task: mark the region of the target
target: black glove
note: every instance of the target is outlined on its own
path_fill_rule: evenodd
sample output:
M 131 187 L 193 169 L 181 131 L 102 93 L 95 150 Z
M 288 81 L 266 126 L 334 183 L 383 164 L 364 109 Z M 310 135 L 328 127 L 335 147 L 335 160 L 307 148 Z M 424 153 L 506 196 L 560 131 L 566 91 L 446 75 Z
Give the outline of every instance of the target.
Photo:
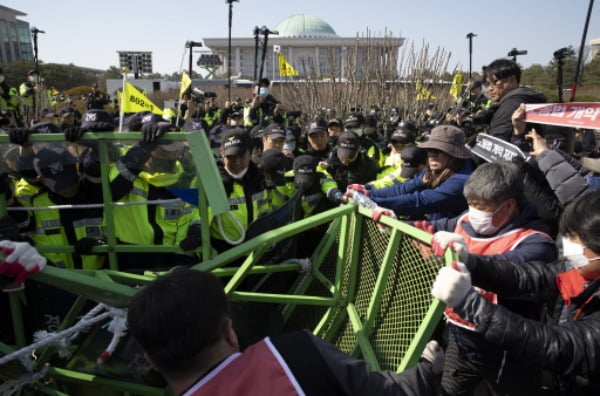
M 20 235 L 19 229 L 16 221 L 12 217 L 8 216 L 4 216 L 0 218 L 0 238 L 3 239 L 17 241 L 21 240 Z
M 166 123 L 162 124 L 154 124 L 149 123 L 142 125 L 141 131 L 142 137 L 142 142 L 153 142 L 165 133 L 171 130 L 171 125 Z
M 86 132 L 81 129 L 82 128 L 76 127 L 69 127 L 71 128 L 66 128 L 64 132 L 65 138 L 67 141 L 72 142 L 78 141 L 83 135 Z
M 36 131 L 29 128 L 12 128 L 14 129 L 10 129 L 8 133 L 9 137 L 11 143 L 21 145 L 27 143 L 29 135 L 32 133 L 36 133 Z
M 179 245 L 183 251 L 189 251 L 194 250 L 201 246 L 202 239 L 201 236 L 201 229 L 200 224 L 193 224 L 189 226 L 189 228 L 186 237 L 181 241 Z
M 115 128 L 113 124 L 108 122 L 103 122 L 99 121 L 97 122 L 93 122 L 86 126 L 86 127 L 82 132 L 90 131 L 91 132 L 110 132 L 114 131 Z
M 133 172 L 138 172 L 144 169 L 145 164 L 148 160 L 152 151 L 158 146 L 154 143 L 147 143 L 141 142 L 137 145 L 132 147 L 123 155 L 119 161 L 128 169 Z
M 78 255 L 83 255 L 90 254 L 94 246 L 105 244 L 106 242 L 102 239 L 87 237 L 85 237 L 80 239 L 73 245 L 75 253 Z

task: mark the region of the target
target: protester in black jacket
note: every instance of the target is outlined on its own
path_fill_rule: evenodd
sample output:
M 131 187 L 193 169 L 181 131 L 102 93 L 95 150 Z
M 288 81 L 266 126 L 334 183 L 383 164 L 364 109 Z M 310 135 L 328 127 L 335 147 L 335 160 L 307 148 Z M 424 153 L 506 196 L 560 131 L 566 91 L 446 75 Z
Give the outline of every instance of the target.
M 498 59 L 487 66 L 485 70 L 485 82 L 490 98 L 497 105 L 491 108 L 496 110 L 492 113 L 487 111 L 488 118 L 491 113 L 491 119 L 488 120 L 475 117 L 473 122 L 477 122 L 489 123 L 489 134 L 504 140 L 514 142 L 513 135 L 513 128 L 511 118 L 514 111 L 523 103 L 542 103 L 546 102 L 546 98 L 544 94 L 519 85 L 520 81 L 521 71 L 520 67 L 513 61 L 506 59 Z
M 353 132 L 348 131 L 341 134 L 338 139 L 338 149 L 332 152 L 328 161 L 328 165 L 327 170 L 332 176 L 341 191 L 345 191 L 347 186 L 351 184 L 365 184 L 376 178 L 379 167 L 375 160 L 369 157 L 361 151 L 361 147 L 359 137 Z
M 598 394 L 600 387 L 600 278 L 600 192 L 590 192 L 573 201 L 565 210 L 561 218 L 560 229 L 563 236 L 563 258 L 551 263 L 515 263 L 498 257 L 471 255 L 462 263 L 455 263 L 455 268 L 446 267 L 441 269 L 433 287 L 432 294 L 450 306 L 464 318 L 476 324 L 478 330 L 488 343 L 498 346 L 538 364 L 558 376 L 561 394 Z M 471 286 L 471 280 L 476 286 L 504 295 L 528 295 L 535 296 L 545 303 L 553 317 L 551 321 L 543 323 L 524 318 L 484 299 Z M 454 245 L 455 249 L 459 251 L 466 248 Z

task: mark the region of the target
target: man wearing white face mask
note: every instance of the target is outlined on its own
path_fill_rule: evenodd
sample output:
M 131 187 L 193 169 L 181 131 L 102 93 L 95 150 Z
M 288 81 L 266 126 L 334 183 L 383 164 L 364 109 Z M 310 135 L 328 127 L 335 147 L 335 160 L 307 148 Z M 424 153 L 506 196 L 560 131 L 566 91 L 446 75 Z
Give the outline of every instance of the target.
M 284 124 L 285 120 L 285 112 L 281 103 L 269 91 L 270 81 L 266 78 L 262 78 L 254 87 L 253 98 L 251 104 L 245 112 L 244 121 L 244 126 L 254 126 L 265 123 L 274 122 L 281 124 Z
M 525 263 L 517 263 L 499 256 L 486 256 L 471 254 L 459 246 L 462 252 L 460 261 L 454 269 L 449 267 L 441 269 L 433 286 L 432 294 L 457 312 L 463 318 L 475 324 L 480 335 L 488 343 L 516 355 L 538 367 L 551 371 L 556 377 L 549 392 L 574 395 L 597 394 L 600 386 L 600 360 L 598 356 L 600 348 L 600 190 L 579 197 L 567 206 L 561 217 L 559 228 L 563 236 L 563 258 L 550 262 L 529 261 Z M 488 301 L 472 288 L 472 284 L 495 292 L 502 296 L 532 295 L 547 305 L 553 318 L 546 323 L 530 320 Z M 526 381 L 509 390 L 509 394 L 516 394 Z
M 440 255 L 451 242 L 467 248 L 469 252 L 501 258 L 516 263 L 534 261 L 549 262 L 555 260 L 558 254 L 554 241 L 546 234 L 548 227 L 539 219 L 535 210 L 524 198 L 522 175 L 516 165 L 506 162 L 483 164 L 474 171 L 465 184 L 463 192 L 469 206 L 468 211 L 454 219 L 443 219 L 433 222 L 432 226 L 438 231 L 433 238 L 433 251 Z M 483 378 L 501 395 L 515 384 L 524 382 L 528 385 L 521 386 L 521 395 L 536 391 L 540 372 L 530 369 L 530 363 L 518 359 L 499 348 L 491 347 L 478 332 L 475 324 L 463 318 L 449 307 L 444 311 L 448 322 L 450 336 L 446 362 L 442 379 L 442 388 L 446 394 L 459 395 L 469 393 Z M 511 299 L 481 289 L 477 289 L 486 300 L 502 305 L 514 312 L 532 319 L 540 319 L 540 304 L 527 298 Z M 464 360 L 465 355 L 472 358 Z
M 230 205 L 229 213 L 213 217 L 209 209 L 209 215 L 211 219 L 211 245 L 219 252 L 223 251 L 242 241 L 242 237 L 249 224 L 270 210 L 269 200 L 264 177 L 261 171 L 251 159 L 251 141 L 248 132 L 243 128 L 234 128 L 223 133 L 221 140 L 221 147 L 220 151 L 222 160 L 217 162 L 220 173 Z

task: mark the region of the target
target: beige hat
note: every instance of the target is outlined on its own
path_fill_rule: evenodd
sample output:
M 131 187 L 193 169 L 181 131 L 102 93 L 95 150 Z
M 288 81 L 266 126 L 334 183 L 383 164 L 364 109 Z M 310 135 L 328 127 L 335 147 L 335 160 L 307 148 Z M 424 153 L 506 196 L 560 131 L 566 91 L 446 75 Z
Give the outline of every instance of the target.
M 429 149 L 436 149 L 444 152 L 455 158 L 471 158 L 471 152 L 466 146 L 466 139 L 464 131 L 457 127 L 450 125 L 440 125 L 432 129 L 429 139 L 425 142 L 419 145 L 420 148 Z

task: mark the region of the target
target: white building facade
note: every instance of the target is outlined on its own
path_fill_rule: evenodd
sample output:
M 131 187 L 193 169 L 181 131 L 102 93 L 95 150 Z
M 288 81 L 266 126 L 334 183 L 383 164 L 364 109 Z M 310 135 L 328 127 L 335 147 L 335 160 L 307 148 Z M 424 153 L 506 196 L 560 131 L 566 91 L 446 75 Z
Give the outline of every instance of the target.
M 279 35 L 269 35 L 266 52 L 263 76 L 273 80 L 279 80 L 279 66 L 274 47 L 279 47 L 287 62 L 292 65 L 301 77 L 313 76 L 319 78 L 337 77 L 344 78 L 350 62 L 355 70 L 360 71 L 373 66 L 373 62 L 397 60 L 399 47 L 403 44 L 403 39 L 398 37 L 339 37 L 330 25 L 318 17 L 302 14 L 289 17 L 279 23 L 274 29 Z M 231 67 L 231 75 L 237 78 L 253 79 L 255 72 L 255 37 L 232 38 Z M 204 45 L 220 56 L 222 63 L 217 73 L 227 76 L 228 48 L 228 38 L 203 38 Z M 261 50 L 262 44 L 259 44 L 256 75 L 260 74 Z

